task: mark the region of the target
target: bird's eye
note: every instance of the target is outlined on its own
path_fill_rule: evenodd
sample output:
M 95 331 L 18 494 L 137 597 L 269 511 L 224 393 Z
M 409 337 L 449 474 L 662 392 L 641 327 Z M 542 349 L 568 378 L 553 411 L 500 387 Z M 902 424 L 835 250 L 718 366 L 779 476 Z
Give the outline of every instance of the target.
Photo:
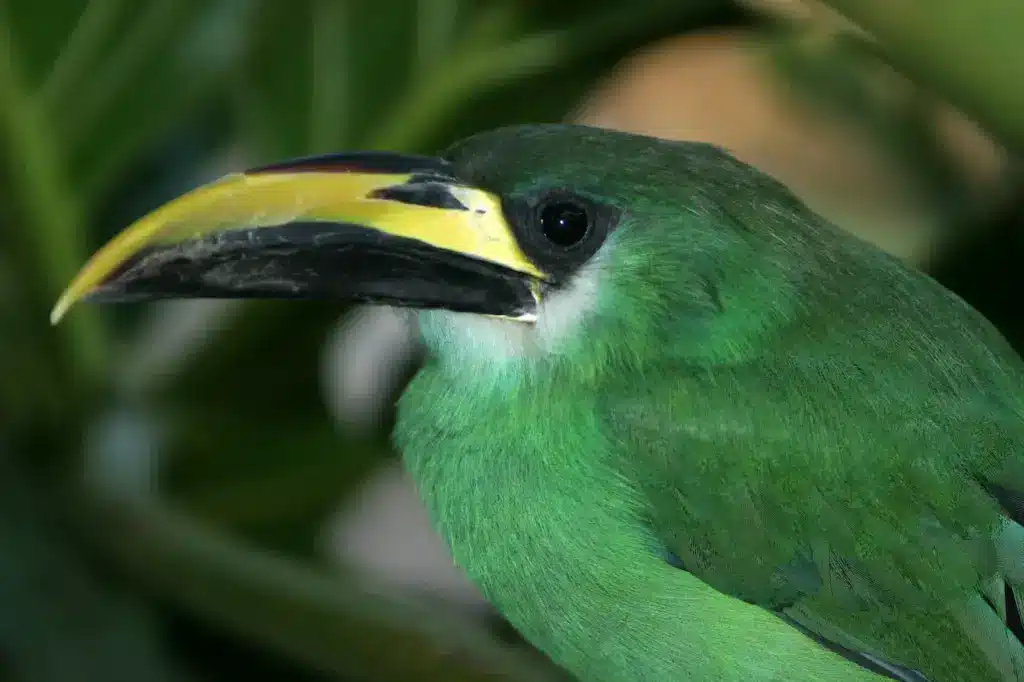
M 569 248 L 579 244 L 589 232 L 591 223 L 586 207 L 574 202 L 565 200 L 557 200 L 542 207 L 540 213 L 540 223 L 541 231 L 550 242 L 560 247 Z
M 600 249 L 610 232 L 618 224 L 620 212 L 615 206 L 570 188 L 547 188 L 536 194 L 528 193 L 516 194 L 504 198 L 502 206 L 517 242 L 524 254 L 553 282 L 565 281 Z

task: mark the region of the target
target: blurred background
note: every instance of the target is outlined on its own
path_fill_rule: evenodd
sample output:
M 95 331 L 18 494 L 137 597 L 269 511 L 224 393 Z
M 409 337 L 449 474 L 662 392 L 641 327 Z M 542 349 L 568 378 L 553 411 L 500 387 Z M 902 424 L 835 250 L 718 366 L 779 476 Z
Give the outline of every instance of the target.
M 420 360 L 416 332 L 385 308 L 349 309 L 332 303 L 206 302 L 77 309 L 55 330 L 46 317 L 59 291 L 95 248 L 136 218 L 176 195 L 221 174 L 294 155 L 360 147 L 432 152 L 463 135 L 506 123 L 571 120 L 665 137 L 713 141 L 789 184 L 806 202 L 841 226 L 930 272 L 989 316 L 1019 348 L 1024 347 L 1020 268 L 1024 257 L 1024 206 L 1017 156 L 1024 145 L 1024 8 L 1011 0 L 888 2 L 877 0 L 559 0 L 0 0 L 0 679 L 23 682 L 111 682 L 564 679 L 498 618 L 463 579 L 430 527 L 388 441 L 394 401 Z

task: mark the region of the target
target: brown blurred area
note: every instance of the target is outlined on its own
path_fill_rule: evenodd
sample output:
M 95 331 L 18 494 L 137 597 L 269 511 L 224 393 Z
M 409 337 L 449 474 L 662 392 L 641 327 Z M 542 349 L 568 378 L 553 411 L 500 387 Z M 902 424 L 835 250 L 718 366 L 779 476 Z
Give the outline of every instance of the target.
M 750 29 L 702 32 L 666 39 L 627 58 L 589 95 L 575 119 L 584 123 L 673 139 L 706 141 L 722 146 L 741 159 L 779 178 L 817 211 L 852 232 L 901 257 L 924 265 L 947 238 L 942 210 L 925 189 L 919 172 L 887 151 L 884 140 L 857 118 L 832 111 L 796 89 L 772 60 L 773 36 Z M 965 201 L 995 206 L 1008 198 L 1008 155 L 974 123 L 942 99 L 927 98 L 923 122 L 933 128 L 937 141 L 963 175 Z M 873 96 L 890 106 L 909 101 L 917 94 L 912 83 L 884 65 L 865 60 L 858 65 Z M 800 2 L 769 2 L 773 9 L 800 16 L 809 25 L 807 42 L 829 41 L 833 14 L 823 11 L 820 15 Z M 825 48 L 811 43 L 807 51 Z

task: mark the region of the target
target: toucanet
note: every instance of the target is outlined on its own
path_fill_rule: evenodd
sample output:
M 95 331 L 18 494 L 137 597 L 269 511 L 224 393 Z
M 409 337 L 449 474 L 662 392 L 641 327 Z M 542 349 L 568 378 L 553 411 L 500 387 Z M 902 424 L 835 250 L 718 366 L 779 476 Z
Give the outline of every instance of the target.
M 425 362 L 400 399 L 394 440 L 437 529 L 459 565 L 521 634 L 583 682 L 865 682 L 876 681 L 1001 682 L 1024 680 L 1024 649 L 1015 634 L 1024 579 L 1024 368 L 1009 344 L 983 316 L 933 279 L 825 221 L 776 181 L 711 145 L 670 141 L 579 126 L 536 125 L 501 128 L 464 139 L 435 157 L 378 152 L 329 155 L 284 162 L 227 176 L 177 198 L 136 222 L 94 254 L 53 310 L 54 322 L 77 300 L 116 302 L 195 297 L 316 298 L 372 302 L 414 309 L 427 350 Z

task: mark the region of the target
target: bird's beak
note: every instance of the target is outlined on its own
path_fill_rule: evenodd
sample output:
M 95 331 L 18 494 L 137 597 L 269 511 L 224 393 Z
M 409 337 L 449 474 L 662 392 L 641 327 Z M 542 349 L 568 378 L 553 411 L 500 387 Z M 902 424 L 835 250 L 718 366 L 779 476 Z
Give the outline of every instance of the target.
M 56 323 L 77 300 L 121 302 L 171 298 L 327 298 L 485 314 L 529 321 L 534 318 L 543 274 L 521 251 L 495 195 L 459 182 L 449 164 L 441 159 L 389 153 L 352 153 L 300 159 L 229 175 L 177 198 L 137 221 L 100 249 L 81 270 L 54 307 L 50 320 Z

